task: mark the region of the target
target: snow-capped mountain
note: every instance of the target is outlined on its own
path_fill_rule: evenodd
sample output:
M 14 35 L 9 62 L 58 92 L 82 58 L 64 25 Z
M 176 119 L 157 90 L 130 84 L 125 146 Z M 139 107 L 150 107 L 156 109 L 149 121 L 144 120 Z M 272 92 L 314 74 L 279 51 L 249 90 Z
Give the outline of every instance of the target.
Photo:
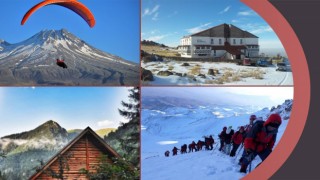
M 138 64 L 125 60 L 117 56 L 104 52 L 93 47 L 63 28 L 62 30 L 44 30 L 36 34 L 27 40 L 14 44 L 10 44 L 4 40 L 0 40 L 0 84 L 3 85 L 138 85 L 139 81 L 139 68 Z M 56 59 L 63 58 L 68 68 L 64 69 L 56 65 Z
M 273 113 L 278 113 L 282 117 L 283 123 L 279 126 L 276 145 L 281 138 L 290 118 L 291 111 L 293 100 L 286 100 L 283 104 L 272 107 L 261 108 L 257 107 L 224 105 L 198 105 L 198 107 L 188 108 L 185 105 L 181 107 L 175 106 L 169 106 L 165 109 L 163 106 L 156 109 L 153 105 L 151 109 L 142 108 L 142 120 L 141 118 L 142 128 L 141 158 L 142 170 L 141 174 L 142 179 L 164 179 L 168 180 L 179 179 L 238 179 L 242 178 L 245 174 L 239 172 L 240 167 L 237 163 L 241 155 L 235 158 L 227 155 L 218 151 L 219 143 L 218 135 L 224 126 L 231 126 L 236 132 L 240 126 L 248 124 L 250 115 L 254 113 L 257 117 L 261 117 L 265 120 Z M 184 154 L 179 154 L 175 156 L 165 157 L 163 153 L 169 149 L 170 153 L 174 146 L 178 148 L 184 144 L 189 144 L 193 141 L 204 140 L 204 136 L 212 135 L 216 142 L 214 151 L 202 151 Z M 257 157 L 253 162 L 253 167 L 262 161 Z M 158 101 L 156 97 L 155 99 L 146 102 Z M 238 153 L 242 153 L 242 150 L 238 150 Z M 148 107 L 145 104 L 141 107 Z

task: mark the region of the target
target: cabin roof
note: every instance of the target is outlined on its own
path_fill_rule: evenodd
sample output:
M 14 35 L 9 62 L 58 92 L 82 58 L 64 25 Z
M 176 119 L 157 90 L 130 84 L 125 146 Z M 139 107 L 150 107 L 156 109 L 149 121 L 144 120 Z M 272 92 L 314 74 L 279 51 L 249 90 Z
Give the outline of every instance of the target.
M 42 166 L 40 170 L 31 176 L 30 179 L 35 179 L 39 176 L 58 159 L 59 155 L 61 155 L 68 151 L 72 146 L 78 142 L 81 138 L 86 136 L 88 135 L 94 139 L 99 144 L 99 148 L 100 148 L 105 152 L 112 155 L 113 157 L 117 157 L 120 158 L 121 156 L 114 150 L 98 135 L 88 126 L 87 128 L 83 130 L 80 134 L 71 141 L 55 155 L 50 159 L 48 160 L 46 164 Z

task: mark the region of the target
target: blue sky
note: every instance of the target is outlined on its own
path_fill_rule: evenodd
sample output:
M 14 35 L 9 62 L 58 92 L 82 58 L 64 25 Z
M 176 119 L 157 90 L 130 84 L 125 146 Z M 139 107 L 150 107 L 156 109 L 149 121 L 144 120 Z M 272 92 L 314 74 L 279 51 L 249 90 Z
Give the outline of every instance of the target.
M 118 108 L 123 109 L 121 101 L 129 102 L 128 96 L 130 88 L 122 87 L 57 87 L 53 88 L 41 87 L 2 87 L 0 90 L 0 137 L 14 133 L 17 133 L 33 129 L 45 122 L 49 120 L 53 120 L 57 122 L 63 127 L 67 129 L 73 129 L 78 128 L 83 129 L 89 126 L 95 130 L 108 127 L 118 127 L 120 122 L 127 122 L 128 120 L 119 115 Z
M 141 15 L 142 19 L 141 26 L 142 39 L 152 40 L 173 47 L 179 45 L 180 40 L 183 36 L 188 35 L 225 23 L 234 25 L 244 30 L 251 32 L 259 37 L 260 51 L 261 53 L 265 49 L 266 54 L 273 49 L 277 53 L 284 55 L 284 50 L 282 44 L 273 30 L 257 13 L 238 0 L 160 0 L 142 0 L 142 6 Z
M 96 25 L 91 29 L 84 20 L 78 15 L 69 9 L 55 5 L 46 6 L 41 8 L 33 14 L 31 16 L 23 26 L 20 25 L 21 20 L 26 12 L 35 5 L 43 1 L 41 0 L 1 0 L 0 22 L 1 26 L 0 31 L 0 38 L 10 43 L 17 43 L 29 38 L 43 29 L 53 29 L 58 30 L 65 28 L 72 33 L 88 43 L 99 49 L 112 54 L 117 55 L 127 60 L 139 63 L 140 35 L 140 0 L 77 0 L 89 8 L 95 17 Z

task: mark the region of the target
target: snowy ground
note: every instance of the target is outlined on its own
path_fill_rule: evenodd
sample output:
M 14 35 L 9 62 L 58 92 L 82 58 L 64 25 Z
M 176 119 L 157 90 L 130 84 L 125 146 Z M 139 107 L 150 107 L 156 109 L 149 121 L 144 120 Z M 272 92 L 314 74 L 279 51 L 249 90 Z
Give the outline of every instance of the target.
M 213 85 L 211 84 L 220 85 L 220 84 L 227 85 L 293 85 L 293 79 L 292 72 L 286 72 L 276 71 L 276 67 L 274 65 L 267 67 L 241 66 L 237 65 L 234 63 L 201 62 L 187 62 L 191 66 L 180 66 L 185 62 L 169 61 L 165 61 L 163 62 L 150 62 L 146 63 L 142 62 L 141 66 L 146 69 L 151 71 L 154 77 L 154 81 L 143 82 L 144 85 Z M 173 72 L 185 74 L 187 75 L 181 77 L 177 75 L 163 76 L 156 75 L 160 71 L 165 71 L 168 70 Z M 215 69 L 220 72 L 216 76 L 208 75 L 208 69 Z M 227 81 L 220 79 L 224 74 L 232 74 Z M 203 74 L 206 76 L 205 78 L 198 76 L 198 74 Z M 197 65 L 199 68 L 198 70 L 194 70 Z M 262 79 L 258 78 L 254 78 L 261 75 Z
M 179 179 L 200 180 L 229 179 L 227 180 L 239 179 L 246 175 L 239 172 L 240 167 L 237 163 L 241 155 L 240 153 L 236 158 L 228 156 L 218 150 L 220 144 L 214 144 L 214 151 L 203 151 L 189 153 L 181 155 L 179 151 L 178 156 L 171 156 L 173 147 L 175 146 L 180 149 L 181 145 L 190 143 L 193 141 L 204 140 L 203 136 L 213 135 L 216 143 L 219 143 L 218 136 L 224 126 L 231 126 L 236 130 L 241 126 L 247 124 L 250 114 L 254 112 L 259 117 L 263 117 L 264 121 L 271 111 L 266 108 L 259 111 L 251 109 L 247 111 L 239 107 L 224 107 L 220 106 L 212 107 L 199 106 L 201 107 L 194 109 L 188 109 L 179 107 L 169 108 L 164 111 L 144 109 L 142 111 L 142 142 L 141 156 L 142 162 L 141 176 L 142 180 L 174 180 Z M 279 128 L 276 145 L 279 142 L 287 125 L 288 121 L 284 119 L 282 124 Z M 253 162 L 253 168 L 262 161 L 257 156 Z M 164 157 L 165 150 L 170 150 L 170 157 Z M 289 114 L 281 114 L 283 117 Z

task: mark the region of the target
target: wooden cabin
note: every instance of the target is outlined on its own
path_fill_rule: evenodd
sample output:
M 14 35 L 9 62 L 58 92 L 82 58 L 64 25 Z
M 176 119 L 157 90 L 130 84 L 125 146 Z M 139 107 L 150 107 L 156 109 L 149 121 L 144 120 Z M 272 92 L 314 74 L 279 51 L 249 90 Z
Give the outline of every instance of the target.
M 108 156 L 107 162 L 114 163 L 111 159 L 113 157 L 120 157 L 120 155 L 114 150 L 101 138 L 89 127 L 88 127 L 80 133 L 77 137 L 68 144 L 59 152 L 44 165 L 38 172 L 31 176 L 30 180 L 48 180 L 57 179 L 52 177 L 52 172 L 57 173 L 59 172 L 59 168 L 61 169 L 62 165 L 68 165 L 68 168 L 64 167 L 64 171 L 63 175 L 64 179 L 73 180 L 81 180 L 88 179 L 85 175 L 80 173 L 80 169 L 90 170 L 88 171 L 93 172 L 95 171 L 94 165 L 95 167 L 100 161 L 103 154 Z M 61 162 L 64 161 L 64 163 Z

